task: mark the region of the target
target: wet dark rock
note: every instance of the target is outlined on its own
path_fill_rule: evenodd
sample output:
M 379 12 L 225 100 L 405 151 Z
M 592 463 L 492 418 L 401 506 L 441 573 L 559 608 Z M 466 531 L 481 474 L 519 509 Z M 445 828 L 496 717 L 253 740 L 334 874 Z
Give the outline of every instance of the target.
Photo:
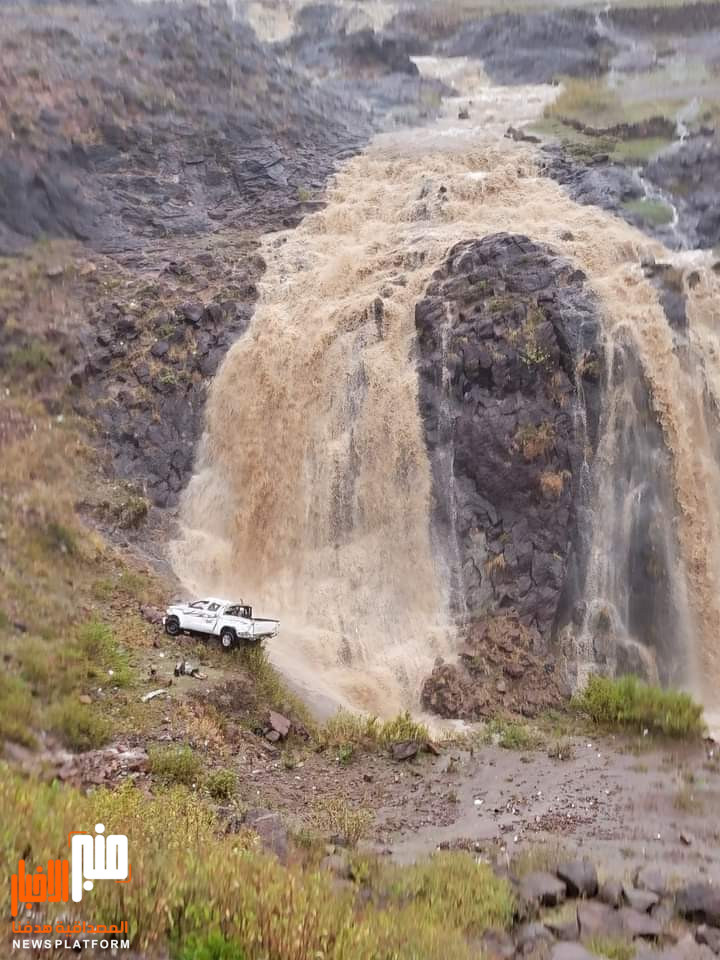
M 569 896 L 590 898 L 596 895 L 598 888 L 598 881 L 596 868 L 590 860 L 583 858 L 583 859 L 571 861 L 558 867 L 557 872 L 558 877 L 565 882 Z
M 677 208 L 680 229 L 691 245 L 703 248 L 714 248 L 720 241 L 720 204 L 715 186 L 720 180 L 720 138 L 700 135 L 689 138 L 673 150 L 665 152 L 648 164 L 643 173 L 650 181 L 671 196 Z
M 401 761 L 412 759 L 417 756 L 421 745 L 417 740 L 407 740 L 392 744 L 391 749 L 391 755 L 394 760 Z
M 596 20 L 592 13 L 575 10 L 566 10 L 524 14 L 501 14 L 463 23 L 456 33 L 439 45 L 439 51 L 449 56 L 468 56 L 482 58 L 485 69 L 494 80 L 501 83 L 549 83 L 561 75 L 578 76 L 597 75 L 605 70 L 612 46 L 598 31 Z
M 431 280 L 424 297 L 416 306 L 420 404 L 433 473 L 434 503 L 433 524 L 435 541 L 444 552 L 452 577 L 452 595 L 467 617 L 512 613 L 539 637 L 547 638 L 560 619 L 570 616 L 572 587 L 582 575 L 582 558 L 577 554 L 578 480 L 586 444 L 596 440 L 599 397 L 597 382 L 588 375 L 603 364 L 596 352 L 597 320 L 594 298 L 573 266 L 524 236 L 501 234 L 457 244 Z M 577 401 L 576 376 L 582 376 L 589 436 L 584 436 L 570 410 Z
M 522 878 L 519 885 L 520 899 L 526 903 L 541 906 L 556 906 L 566 899 L 566 888 L 563 882 L 551 874 L 539 871 L 533 872 Z
M 675 902 L 677 912 L 686 919 L 707 925 L 720 927 L 720 886 L 714 886 L 708 882 L 693 881 L 679 888 L 676 892 Z

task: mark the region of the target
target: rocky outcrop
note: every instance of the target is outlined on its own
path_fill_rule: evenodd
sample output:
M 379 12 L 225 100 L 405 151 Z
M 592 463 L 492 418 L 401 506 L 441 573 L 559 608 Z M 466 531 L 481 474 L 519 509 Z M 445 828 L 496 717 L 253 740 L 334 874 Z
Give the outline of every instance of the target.
M 580 271 L 526 237 L 500 234 L 457 244 L 432 279 L 416 310 L 420 404 L 433 474 L 433 526 L 438 550 L 444 550 L 456 615 L 465 619 L 512 613 L 534 639 L 535 653 L 543 650 L 561 619 L 568 617 L 582 578 L 583 487 L 580 482 L 587 452 L 596 442 L 602 360 L 596 350 L 597 322 L 594 300 Z
M 599 32 L 594 13 L 577 10 L 566 10 L 535 13 L 514 13 L 500 14 L 466 23 L 442 44 L 442 53 L 453 56 L 470 56 L 482 59 L 485 67 L 492 79 L 500 83 L 549 83 L 561 76 L 591 76 L 605 73 L 614 46 Z
M 47 7 L 3 6 L 5 44 L 0 79 L 4 115 L 0 127 L 0 251 L 13 252 L 42 233 L 91 240 L 97 250 L 154 261 L 152 242 L 215 232 L 226 227 L 272 226 L 294 212 L 299 190 L 321 185 L 341 154 L 357 147 L 371 128 L 364 109 L 329 84 L 311 86 L 256 38 L 252 30 L 221 7 L 149 5 L 84 6 L 82 16 L 72 20 Z
M 531 717 L 561 702 L 566 694 L 562 677 L 552 661 L 533 652 L 535 636 L 513 616 L 504 615 L 474 621 L 463 629 L 463 641 L 457 663 L 448 663 L 439 659 L 422 686 L 421 699 L 424 708 L 443 717 L 473 720 L 492 717 L 505 711 Z

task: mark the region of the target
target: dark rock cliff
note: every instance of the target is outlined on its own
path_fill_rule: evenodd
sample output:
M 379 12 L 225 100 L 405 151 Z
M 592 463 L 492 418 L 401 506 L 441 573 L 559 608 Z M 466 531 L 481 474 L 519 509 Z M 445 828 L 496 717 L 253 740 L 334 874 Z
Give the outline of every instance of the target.
M 457 244 L 432 279 L 416 311 L 420 401 L 434 481 L 433 525 L 438 549 L 444 549 L 456 615 L 469 621 L 486 614 L 514 615 L 534 639 L 536 652 L 543 650 L 559 621 L 570 616 L 583 576 L 581 543 L 584 524 L 586 453 L 596 443 L 602 361 L 596 350 L 598 324 L 594 301 L 581 271 L 524 236 L 500 234 Z

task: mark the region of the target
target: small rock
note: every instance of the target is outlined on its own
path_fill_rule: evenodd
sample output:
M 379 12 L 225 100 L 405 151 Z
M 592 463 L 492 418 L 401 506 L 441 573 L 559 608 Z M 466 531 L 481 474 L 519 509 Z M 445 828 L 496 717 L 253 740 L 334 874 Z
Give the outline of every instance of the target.
M 599 889 L 599 898 L 602 902 L 618 909 L 622 905 L 623 899 L 623 888 L 621 882 L 610 879 L 603 882 Z
M 686 846 L 690 846 L 694 843 L 694 839 L 693 835 L 687 832 L 681 832 L 679 836 L 680 841 Z
M 52 264 L 47 268 L 46 272 L 46 276 L 51 279 L 57 278 L 63 275 L 64 271 L 64 267 L 60 264 Z
M 720 929 L 703 924 L 697 928 L 695 938 L 698 943 L 707 945 L 715 954 L 720 955 Z
M 287 830 L 279 814 L 260 808 L 248 810 L 244 817 L 244 823 L 258 834 L 264 847 L 272 852 L 282 861 L 286 859 L 288 851 L 288 839 Z
M 623 894 L 625 899 L 631 908 L 641 912 L 647 912 L 658 903 L 660 898 L 658 895 L 647 890 L 639 890 L 628 885 L 623 885 Z
M 162 622 L 163 614 L 158 608 L 147 605 L 140 605 L 140 613 L 144 620 L 152 624 L 158 624 Z
M 397 761 L 403 761 L 411 759 L 415 757 L 419 751 L 421 745 L 415 740 L 398 741 L 392 745 L 391 752 L 392 758 Z
M 282 738 L 279 732 L 275 730 L 270 730 L 265 733 L 265 739 L 272 743 L 278 742 Z
M 581 937 L 586 940 L 596 936 L 618 936 L 623 928 L 618 912 L 606 903 L 595 901 L 583 901 L 578 903 L 577 914 Z
M 595 955 L 590 952 L 578 942 L 559 942 L 554 946 L 551 956 L 551 960 L 596 960 Z
M 543 923 L 533 922 L 521 925 L 518 929 L 516 935 L 516 945 L 525 952 L 531 952 L 538 942 L 553 943 L 553 937 L 551 933 Z M 526 946 L 529 950 L 525 950 Z
M 664 877 L 660 870 L 655 866 L 649 865 L 639 868 L 635 876 L 635 885 L 638 889 L 652 892 L 661 897 L 667 892 L 667 885 Z
M 580 860 L 574 860 L 560 866 L 556 871 L 559 878 L 565 882 L 569 896 L 590 898 L 595 896 L 598 890 L 598 884 L 597 871 L 590 860 L 584 858 Z
M 82 704 L 88 705 L 92 704 L 92 699 L 88 694 L 83 694 L 78 697 L 78 701 Z
M 458 120 L 469 120 L 470 116 L 469 110 L 465 107 L 461 107 L 458 112 Z
M 705 882 L 691 882 L 677 891 L 675 900 L 676 910 L 679 914 L 689 920 L 712 926 L 720 926 L 720 886 L 714 886 Z
M 515 953 L 515 945 L 509 935 L 505 931 L 489 930 L 482 936 L 483 956 L 489 960 L 511 960 Z
M 537 871 L 529 874 L 522 879 L 519 887 L 521 899 L 529 903 L 533 903 L 544 906 L 555 906 L 564 901 L 566 896 L 566 884 L 550 873 Z
M 660 922 L 646 913 L 634 909 L 630 907 L 623 907 L 618 912 L 618 916 L 624 932 L 633 938 L 640 938 L 654 939 L 659 937 L 662 933 L 662 926 Z
M 271 730 L 276 732 L 279 734 L 279 738 L 285 738 L 289 734 L 291 727 L 291 721 L 282 715 L 272 710 L 268 714 L 268 723 Z

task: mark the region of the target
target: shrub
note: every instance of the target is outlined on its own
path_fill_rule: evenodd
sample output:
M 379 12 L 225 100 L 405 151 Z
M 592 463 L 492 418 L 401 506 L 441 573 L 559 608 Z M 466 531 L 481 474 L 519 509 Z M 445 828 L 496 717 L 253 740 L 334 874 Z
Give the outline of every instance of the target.
M 413 720 L 408 710 L 381 724 L 377 732 L 378 741 L 382 744 L 387 745 L 406 740 L 414 740 L 426 742 L 430 740 L 429 732 L 426 726 Z
M 373 820 L 373 815 L 366 807 L 354 806 L 341 797 L 330 797 L 319 804 L 314 813 L 314 820 L 316 828 L 330 837 L 336 836 L 340 838 L 351 847 L 355 847 L 362 838 L 366 835 Z
M 206 787 L 211 797 L 217 801 L 228 801 L 234 796 L 237 790 L 237 776 L 233 771 L 226 769 L 220 769 L 209 774 L 206 780 Z
M 358 746 L 368 747 L 377 742 L 379 722 L 376 717 L 355 714 L 345 710 L 339 710 L 335 715 L 329 718 L 319 730 L 317 736 L 318 746 L 325 747 L 344 748 Z
M 663 689 L 646 684 L 635 677 L 628 676 L 615 679 L 594 675 L 589 678 L 586 688 L 574 701 L 575 707 L 584 712 L 596 723 L 603 726 L 625 728 L 641 732 L 646 729 L 650 732 L 675 737 L 695 737 L 704 733 L 703 709 L 687 693 Z
M 149 755 L 150 771 L 159 781 L 167 785 L 178 784 L 190 786 L 198 781 L 202 765 L 202 761 L 189 745 L 179 745 L 155 746 L 150 748 Z
M 487 723 L 483 732 L 483 739 L 487 742 L 495 742 L 501 747 L 506 749 L 523 750 L 535 748 L 540 744 L 540 738 L 538 734 L 523 724 L 510 720 L 495 718 Z
M 545 421 L 536 426 L 530 425 L 521 426 L 517 431 L 514 438 L 514 446 L 521 451 L 524 458 L 527 462 L 532 462 L 546 455 L 552 450 L 555 440 L 555 430 L 552 423 Z
M 34 716 L 34 705 L 30 689 L 20 678 L 0 672 L 0 741 L 9 740 L 31 747 L 35 745 L 35 739 L 31 731 L 33 726 Z
M 349 762 L 355 748 L 371 749 L 407 740 L 430 741 L 430 735 L 426 726 L 413 720 L 410 713 L 406 711 L 387 721 L 380 721 L 377 717 L 351 713 L 341 709 L 318 731 L 317 738 L 320 747 L 333 747 L 341 751 L 340 762 Z
M 75 556 L 77 553 L 77 540 L 74 532 L 67 527 L 55 521 L 51 521 L 47 525 L 42 534 L 42 540 L 44 545 L 48 550 L 65 554 L 69 556 Z
M 173 955 L 176 960 L 245 960 L 246 955 L 237 941 L 226 939 L 221 933 L 211 933 L 206 936 L 200 937 L 193 936 L 181 947 L 180 952 Z
M 100 748 L 110 740 L 112 729 L 110 721 L 99 713 L 92 706 L 81 704 L 72 694 L 51 707 L 48 712 L 48 721 L 50 728 L 58 734 L 69 749 L 79 752 Z
M 489 928 L 505 929 L 510 926 L 514 914 L 515 902 L 509 882 L 495 875 L 489 865 L 479 862 L 468 853 L 440 853 L 407 868 L 391 870 L 390 895 L 402 901 L 412 900 L 414 909 L 434 920 L 457 928 L 470 935 L 477 935 Z
M 81 910 L 92 910 L 93 919 L 105 925 L 128 920 L 132 951 L 142 955 L 166 955 L 169 944 L 174 960 L 354 960 L 469 960 L 478 950 L 468 944 L 465 934 L 478 935 L 487 927 L 507 927 L 514 907 L 509 884 L 466 854 L 442 854 L 408 868 L 369 865 L 359 873 L 379 896 L 360 904 L 353 891 L 336 888 L 329 874 L 283 865 L 244 844 L 238 836 L 222 834 L 212 812 L 197 795 L 180 786 L 147 797 L 129 783 L 114 791 L 100 790 L 87 796 L 57 783 L 49 785 L 14 774 L 0 762 L 0 862 L 14 864 L 30 845 L 33 865 L 67 854 L 67 832 L 104 823 L 108 832 L 128 835 L 132 865 L 132 884 L 100 884 L 84 898 Z M 75 904 L 48 905 L 47 920 L 82 917 Z M 0 888 L 0 910 L 9 913 L 9 884 Z
M 131 683 L 132 674 L 127 654 L 119 648 L 110 626 L 97 620 L 93 620 L 79 627 L 77 635 L 77 647 L 82 659 L 86 661 L 88 678 L 100 675 L 106 675 L 113 686 L 125 687 Z

